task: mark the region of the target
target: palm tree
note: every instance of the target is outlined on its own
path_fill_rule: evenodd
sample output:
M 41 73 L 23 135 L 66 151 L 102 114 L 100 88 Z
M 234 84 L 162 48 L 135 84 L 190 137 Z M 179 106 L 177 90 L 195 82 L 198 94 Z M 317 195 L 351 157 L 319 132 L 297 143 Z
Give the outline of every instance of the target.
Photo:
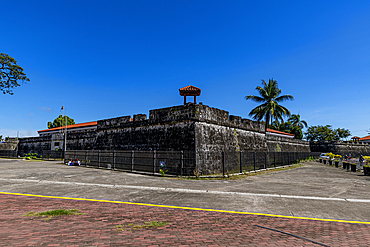
M 276 80 L 269 79 L 268 85 L 263 79 L 262 82 L 263 87 L 257 86 L 256 89 L 260 95 L 260 96 L 249 95 L 244 98 L 247 100 L 251 100 L 259 103 L 263 103 L 252 110 L 249 114 L 254 120 L 260 121 L 265 118 L 265 132 L 269 125 L 270 119 L 272 123 L 272 119 L 283 121 L 283 116 L 291 116 L 290 111 L 278 103 L 287 100 L 292 100 L 295 98 L 290 95 L 284 95 L 280 96 L 282 90 L 278 88 L 278 84 Z
M 301 128 L 302 130 L 304 126 L 305 127 L 308 127 L 308 125 L 306 121 L 300 119 L 300 114 L 292 114 L 292 116 L 287 120 L 293 123 L 292 124 L 293 126 L 297 126 Z

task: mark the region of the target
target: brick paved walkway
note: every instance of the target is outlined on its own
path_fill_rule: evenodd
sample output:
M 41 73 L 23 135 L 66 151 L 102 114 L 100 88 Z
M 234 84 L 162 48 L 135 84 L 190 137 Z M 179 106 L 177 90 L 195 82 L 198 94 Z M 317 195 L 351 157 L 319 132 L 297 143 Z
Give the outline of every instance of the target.
M 255 224 L 287 232 L 331 246 L 370 246 L 370 225 L 327 222 L 247 215 L 175 209 L 108 203 L 41 198 L 34 197 L 7 195 L 0 195 L 0 232 L 1 246 L 121 246 L 125 245 L 138 246 L 255 246 L 259 245 L 272 246 L 320 246 L 311 242 L 254 226 Z M 45 220 L 41 218 L 22 216 L 30 211 L 39 212 L 57 209 L 79 209 L 84 215 L 63 216 Z M 142 225 L 146 222 L 153 221 L 161 222 L 164 220 L 168 222 L 167 226 L 151 229 L 134 229 L 128 224 Z M 122 225 L 125 231 L 118 231 L 116 225 Z

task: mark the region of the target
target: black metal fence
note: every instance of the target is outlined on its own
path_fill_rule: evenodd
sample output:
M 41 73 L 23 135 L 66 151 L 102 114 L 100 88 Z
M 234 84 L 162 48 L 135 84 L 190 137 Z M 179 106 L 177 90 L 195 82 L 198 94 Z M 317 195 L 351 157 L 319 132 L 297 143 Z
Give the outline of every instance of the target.
M 18 157 L 18 152 L 15 150 L 0 150 L 0 157 L 3 158 L 14 158 Z
M 69 150 L 66 153 L 64 162 L 66 163 L 71 160 L 74 161 L 79 160 L 81 165 L 91 167 L 101 168 L 134 172 L 138 172 L 154 174 L 160 174 L 162 170 L 165 174 L 176 175 L 189 175 L 189 171 L 193 171 L 195 163 L 195 152 L 187 151 L 138 151 L 134 150 L 120 151 L 103 151 L 95 150 L 81 151 L 77 150 L 73 151 Z
M 67 150 L 64 162 L 79 160 L 82 166 L 143 173 L 152 174 L 158 174 L 163 173 L 173 175 L 187 176 L 192 175 L 221 175 L 240 173 L 294 164 L 309 157 L 318 158 L 321 153 L 301 152 L 206 152 L 202 151 L 198 152 L 190 151 L 136 151 L 132 150 L 124 151 L 108 151 L 90 150 L 86 151 L 72 150 Z
M 63 151 L 57 151 L 45 150 L 38 156 L 44 160 L 62 160 L 66 163 L 71 160 L 75 162 L 78 158 L 82 166 L 143 173 L 150 174 L 164 174 L 184 176 L 213 175 L 223 175 L 247 172 L 293 164 L 310 157 L 315 158 L 319 158 L 320 152 L 239 152 L 183 151 L 138 151 L 134 150 L 116 151 L 84 150 L 67 150 L 64 157 Z M 0 157 L 11 158 L 22 157 L 27 154 L 21 154 L 16 151 L 0 150 Z
M 64 158 L 64 153 L 65 152 L 61 151 L 43 150 L 42 154 L 41 152 L 31 156 L 35 156 L 43 160 L 63 160 Z M 20 152 L 16 150 L 0 150 L 0 157 L 3 158 L 10 158 L 25 157 L 29 154 L 28 153 Z
M 62 150 L 60 151 L 47 150 L 43 150 L 41 158 L 44 160 L 63 160 L 64 158 L 64 152 Z

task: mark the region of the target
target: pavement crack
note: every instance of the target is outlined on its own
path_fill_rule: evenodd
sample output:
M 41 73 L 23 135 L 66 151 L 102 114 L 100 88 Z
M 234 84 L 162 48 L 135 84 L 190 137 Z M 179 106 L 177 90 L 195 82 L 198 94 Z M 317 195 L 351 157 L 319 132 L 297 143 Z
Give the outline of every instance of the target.
M 285 199 L 280 195 L 280 197 L 282 200 L 286 208 L 289 212 L 291 216 L 295 216 L 290 207 L 287 203 Z

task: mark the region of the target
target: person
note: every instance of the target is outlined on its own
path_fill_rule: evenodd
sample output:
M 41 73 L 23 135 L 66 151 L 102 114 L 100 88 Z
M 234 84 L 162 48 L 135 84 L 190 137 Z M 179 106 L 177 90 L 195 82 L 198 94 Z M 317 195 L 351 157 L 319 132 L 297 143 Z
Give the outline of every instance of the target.
M 360 166 L 362 167 L 364 160 L 363 155 L 361 155 L 359 159 Z
M 78 166 L 80 166 L 80 162 L 77 158 L 76 161 L 76 162 Z
M 73 161 L 71 159 L 68 163 L 69 166 L 73 166 Z

